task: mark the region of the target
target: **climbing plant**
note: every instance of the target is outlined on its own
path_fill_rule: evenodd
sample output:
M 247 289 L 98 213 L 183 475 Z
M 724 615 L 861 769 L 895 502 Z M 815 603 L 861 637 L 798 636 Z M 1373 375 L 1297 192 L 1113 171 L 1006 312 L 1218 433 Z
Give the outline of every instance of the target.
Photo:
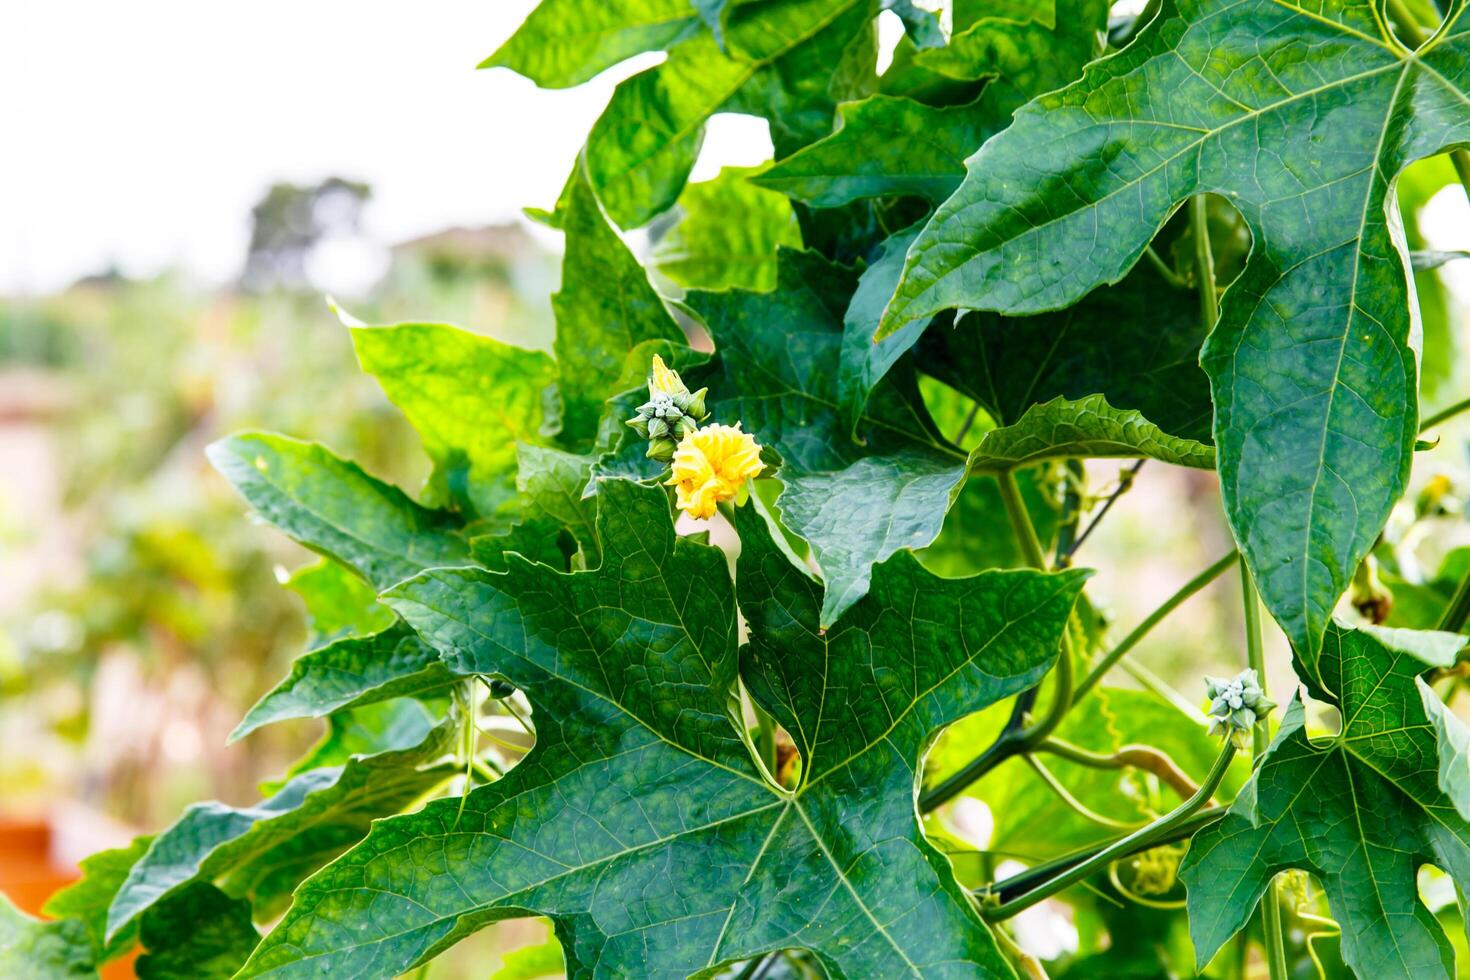
M 908 0 L 545 0 L 487 61 L 551 88 L 574 86 L 641 52 L 665 57 L 617 85 L 553 207 L 531 213 L 566 239 L 552 351 L 523 350 L 447 325 L 348 326 L 360 361 L 419 433 L 434 471 L 413 495 L 310 441 L 250 432 L 214 444 L 209 457 L 261 518 L 323 557 L 294 577 L 314 621 L 313 645 L 240 724 L 236 738 L 285 718 L 325 718 L 326 735 L 254 805 L 198 804 L 153 836 L 92 858 L 44 923 L 5 913 L 0 958 L 30 976 L 84 971 L 139 946 L 142 976 L 394 976 L 416 969 L 497 919 L 547 916 L 569 976 L 1147 976 L 1452 975 L 1465 924 L 1442 892 L 1470 887 L 1470 732 L 1452 710 L 1470 602 L 1464 560 L 1429 575 L 1405 560 L 1385 526 L 1402 502 L 1414 462 L 1448 450 L 1431 435 L 1457 412 L 1450 308 L 1418 230 L 1418 210 L 1439 187 L 1470 176 L 1470 21 L 1464 0 L 1155 0 L 1135 16 L 1096 0 L 956 0 L 937 15 Z M 1088 540 L 1122 493 L 1177 468 L 1215 482 L 1234 546 L 1124 634 L 1089 593 Z M 1239 579 L 1243 630 L 1220 641 L 1237 666 L 1179 693 L 1133 662 L 1132 650 L 1157 623 L 1222 575 Z M 689 184 L 709 118 L 733 111 L 768 121 L 774 161 Z M 1017 923 L 1046 899 L 1070 907 L 1072 947 L 1042 950 Z M 879 17 L 903 26 L 879 71 Z

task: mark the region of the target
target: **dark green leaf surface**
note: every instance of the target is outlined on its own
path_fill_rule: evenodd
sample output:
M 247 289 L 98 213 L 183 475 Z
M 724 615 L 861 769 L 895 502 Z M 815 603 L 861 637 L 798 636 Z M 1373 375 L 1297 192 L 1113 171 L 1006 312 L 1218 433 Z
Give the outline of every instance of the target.
M 354 326 L 350 332 L 362 368 L 377 378 L 388 398 L 403 412 L 418 433 L 435 467 L 424 496 L 431 506 L 457 505 L 483 517 L 492 515 L 514 498 L 515 443 L 534 441 L 555 427 L 556 366 L 544 352 L 527 350 L 448 325 L 415 323 L 378 327 Z
M 66 920 L 49 923 L 34 919 L 18 910 L 5 895 L 0 894 L 0 976 L 22 978 L 26 980 L 62 980 L 66 978 L 92 978 L 96 976 L 86 929 L 78 920 Z
M 895 368 L 870 400 L 853 439 L 842 416 L 838 374 L 844 331 L 842 320 L 854 285 L 854 272 L 807 253 L 783 253 L 778 289 L 765 295 L 739 291 L 689 294 L 688 303 L 701 317 L 716 342 L 718 375 L 710 379 L 712 416 L 727 425 L 739 421 L 782 458 L 779 477 L 786 488 L 779 499 L 785 525 L 810 544 L 827 586 L 821 621 L 827 626 L 867 591 L 871 567 L 899 550 L 927 546 L 940 531 L 944 514 L 963 483 L 968 459 L 935 432 L 909 372 Z
M 1023 568 L 1029 566 L 1028 558 L 1022 551 L 1011 526 L 995 479 L 990 474 L 979 474 L 967 480 L 946 518 L 942 531 L 932 544 L 916 553 L 925 567 L 944 577 L 960 577 L 991 568 Z M 1040 467 L 1016 473 L 1016 478 L 1024 504 L 1045 552 L 1051 552 L 1054 548 L 1059 524 L 1060 492 L 1044 479 L 1045 469 Z
M 1100 393 L 1115 408 L 1136 410 L 1169 435 L 1205 442 L 1210 439 L 1211 409 L 1207 378 L 1197 362 L 1206 331 L 1199 317 L 1195 294 L 1169 286 L 1151 267 L 1139 266 L 1119 284 L 1095 290 L 1075 306 L 1061 312 L 1023 317 L 1009 317 L 986 312 L 964 314 L 951 326 L 940 320 L 922 335 L 917 349 L 918 367 L 981 402 L 999 425 L 1013 425 L 1032 407 L 1059 397 L 1075 401 Z M 875 345 L 879 347 L 913 330 L 912 324 Z
M 1430 646 L 1418 644 L 1412 653 L 1396 648 L 1405 635 L 1332 625 L 1317 656 L 1301 658 L 1307 682 L 1341 709 L 1341 735 L 1315 744 L 1306 735 L 1303 703 L 1294 699 L 1260 769 L 1223 820 L 1196 834 L 1181 872 L 1188 888 L 1190 926 L 1199 962 L 1203 964 L 1246 923 L 1274 873 L 1291 867 L 1310 871 L 1322 881 L 1333 915 L 1343 927 L 1342 956 L 1360 978 L 1453 976 L 1449 942 L 1418 895 L 1416 876 L 1420 864 L 1433 864 L 1448 873 L 1462 888 L 1470 884 L 1470 824 L 1454 803 L 1464 801 L 1469 772 L 1454 774 L 1459 787 L 1453 798 L 1444 792 L 1438 750 L 1445 732 L 1461 746 L 1469 735 L 1461 722 L 1439 709 L 1426 714 L 1425 700 L 1435 697 L 1416 677 L 1427 669 L 1426 654 L 1450 663 L 1464 638 L 1451 636 L 1452 646 L 1429 634 Z
M 662 49 L 686 34 L 696 23 L 690 0 L 541 0 L 513 36 L 479 66 L 483 68 L 507 67 L 549 89 L 575 86 L 623 60 L 643 52 Z
M 504 575 L 468 569 L 433 570 L 395 589 L 388 600 L 459 668 L 502 675 L 528 694 L 535 708 L 537 747 L 503 779 L 456 800 L 380 823 L 366 841 L 302 887 L 293 909 L 244 968 L 246 976 L 389 975 L 408 969 L 492 920 L 529 912 L 551 915 L 566 953 L 569 975 L 683 976 L 770 950 L 798 946 L 813 950 L 834 977 L 1010 975 L 1008 967 L 942 857 L 923 840 L 914 815 L 915 767 L 933 729 L 1037 681 L 1051 662 L 1084 573 L 1007 572 L 958 581 L 940 581 L 902 555 L 877 570 L 872 594 L 826 635 L 816 628 L 823 590 L 775 546 L 761 517 L 742 508 L 741 604 L 753 637 L 742 661 L 751 689 L 797 738 L 806 760 L 804 783 L 793 795 L 765 780 L 727 711 L 737 665 L 734 599 L 724 557 L 717 549 L 674 537 L 664 492 L 614 480 L 600 489 L 603 567 L 569 576 L 513 559 Z
M 372 820 L 396 812 L 444 778 L 445 772 L 418 767 L 443 753 L 452 734 L 447 721 L 414 748 L 346 761 L 344 765 L 312 769 L 294 777 L 270 797 L 253 806 L 236 808 L 215 801 L 191 805 L 178 821 L 155 837 L 142 858 L 133 866 L 107 912 L 107 936 L 112 937 L 141 914 L 192 881 L 225 881 L 228 892 L 267 905 L 289 894 L 300 880 L 363 836 Z
M 988 432 L 970 456 L 974 470 L 1008 469 L 1052 458 L 1080 457 L 1093 458 L 1148 458 L 1183 466 L 1214 469 L 1216 452 L 1210 446 L 1166 434 L 1137 411 L 1114 409 L 1102 395 L 1091 395 L 1074 402 L 1060 397 L 1031 407 L 1014 424 Z
M 222 439 L 208 447 L 209 459 L 261 517 L 303 545 L 351 567 L 377 588 L 383 589 L 428 567 L 466 563 L 469 547 L 451 527 L 449 515 L 419 506 L 397 488 L 369 476 L 357 465 L 336 456 L 322 446 L 267 433 L 246 433 Z
M 817 207 L 835 207 L 865 198 L 899 195 L 916 196 L 936 205 L 949 196 L 965 176 L 964 160 L 1005 124 L 986 111 L 983 101 L 966 105 L 933 108 L 907 98 L 881 95 L 840 106 L 837 132 L 783 160 L 753 180 L 758 184 Z
M 143 914 L 140 925 L 140 939 L 147 952 L 135 962 L 138 980 L 228 980 L 242 966 L 260 938 L 254 926 L 249 902 L 229 897 L 212 885 L 194 881 Z
M 229 737 L 232 742 L 267 724 L 291 718 L 321 717 L 343 708 L 350 708 L 398 697 L 443 694 L 458 678 L 442 661 L 435 650 L 422 642 L 408 627 L 398 624 L 372 636 L 345 638 L 302 655 L 293 663 L 290 674 L 253 706 Z
M 1227 293 L 1203 359 L 1214 390 L 1216 446 L 1228 514 L 1269 607 L 1297 648 L 1315 649 L 1337 600 L 1403 488 L 1417 423 L 1405 262 L 1385 207 L 1389 183 L 1409 162 L 1470 138 L 1470 20 L 1458 5 L 1447 30 L 1412 58 L 1388 38 L 1367 0 L 1339 0 L 1305 9 L 1272 0 L 1171 0 L 1126 50 L 1091 67 L 1079 83 L 1032 102 L 971 160 L 969 176 L 913 246 L 903 283 L 888 306 L 882 333 L 947 308 L 964 307 L 1027 313 L 1063 308 L 1100 283 L 1120 280 L 1174 207 L 1195 192 L 1221 193 L 1241 212 L 1256 241 L 1248 265 Z
M 557 215 L 566 237 L 561 289 L 551 297 L 557 325 L 554 348 L 560 373 L 564 416 L 563 431 L 569 445 L 584 448 L 594 440 L 605 400 L 622 389 L 620 381 L 629 352 L 643 342 L 660 340 L 682 344 L 686 338 L 649 282 L 647 274 L 607 221 L 587 182 L 580 159 Z
M 765 292 L 776 285 L 778 247 L 802 248 L 801 233 L 790 204 L 782 195 L 755 185 L 752 169 L 727 167 L 713 180 L 688 185 L 678 199 L 679 219 L 656 244 L 651 255 L 653 267 L 684 289 L 715 289 L 738 288 Z

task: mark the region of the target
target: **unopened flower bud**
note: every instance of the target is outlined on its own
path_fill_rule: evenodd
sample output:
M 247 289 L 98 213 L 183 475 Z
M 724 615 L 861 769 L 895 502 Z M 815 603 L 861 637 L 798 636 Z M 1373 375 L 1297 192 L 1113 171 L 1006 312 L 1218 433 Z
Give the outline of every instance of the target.
M 667 462 L 673 458 L 676 448 L 676 443 L 670 439 L 657 439 L 650 442 L 646 457 L 661 462 Z
M 655 441 L 668 437 L 670 430 L 669 424 L 662 416 L 652 418 L 648 423 L 647 428 L 648 438 Z
M 1230 679 L 1207 678 L 1207 695 L 1211 700 L 1208 713 L 1211 721 L 1210 734 L 1227 734 L 1237 748 L 1244 748 L 1247 737 L 1255 725 L 1275 707 L 1275 703 L 1266 698 L 1256 670 L 1249 668 Z

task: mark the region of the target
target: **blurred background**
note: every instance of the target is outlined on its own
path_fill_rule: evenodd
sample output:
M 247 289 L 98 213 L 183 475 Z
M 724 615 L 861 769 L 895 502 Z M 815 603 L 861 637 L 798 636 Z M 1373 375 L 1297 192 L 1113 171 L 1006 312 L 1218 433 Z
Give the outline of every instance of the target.
M 311 556 L 245 516 L 244 506 L 204 462 L 203 446 L 233 429 L 265 428 L 322 441 L 377 474 L 413 489 L 429 470 L 415 439 L 358 365 L 326 295 L 369 322 L 453 322 L 527 347 L 550 348 L 560 239 L 520 217 L 520 207 L 552 203 L 584 135 L 617 82 L 650 63 L 639 57 L 573 91 L 545 92 L 509 72 L 473 70 L 535 6 L 533 0 L 377 5 L 267 0 L 236 8 L 163 0 L 138 8 L 92 0 L 8 0 L 0 9 L 0 638 L 0 890 L 33 912 L 86 854 L 169 824 L 189 801 L 212 798 L 242 805 L 319 734 L 312 722 L 272 726 L 227 749 L 226 734 L 304 647 L 304 611 L 288 580 Z M 1122 633 L 1230 546 L 1212 475 L 1146 466 L 1077 559 L 1101 571 L 1089 591 Z M 1395 589 L 1388 622 L 1415 623 L 1416 608 L 1442 602 L 1470 559 L 1460 499 L 1470 488 L 1469 428 L 1455 425 L 1417 460 L 1413 488 L 1386 531 L 1377 575 Z M 1164 684 L 1197 693 L 1200 673 L 1233 674 L 1243 662 L 1238 583 L 1228 574 L 1149 636 L 1135 655 Z M 1466 348 L 1470 261 L 1416 274 L 1425 337 L 1425 415 L 1470 393 L 1455 353 Z M 1459 249 L 1470 245 L 1470 203 L 1442 159 L 1413 167 L 1398 189 L 1412 249 Z M 717 116 L 693 180 L 770 158 L 764 121 Z M 1120 467 L 1096 465 L 1086 475 L 1087 492 L 1099 501 L 1116 489 Z M 1289 661 L 1275 637 L 1273 688 L 1290 685 Z M 900 29 L 884 20 L 888 51 Z M 943 573 L 943 548 L 926 557 Z M 648 234 L 630 240 L 646 254 Z

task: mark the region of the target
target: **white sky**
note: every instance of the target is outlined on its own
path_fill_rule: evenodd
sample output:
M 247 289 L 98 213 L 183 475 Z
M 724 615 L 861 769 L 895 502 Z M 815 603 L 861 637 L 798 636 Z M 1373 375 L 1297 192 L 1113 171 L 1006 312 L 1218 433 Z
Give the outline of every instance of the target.
M 421 0 L 412 4 L 382 0 L 252 0 L 251 4 L 169 0 L 0 0 L 0 292 L 50 290 L 115 261 L 129 274 L 148 274 L 173 265 L 221 281 L 238 272 L 248 237 L 248 210 L 272 180 L 312 181 L 334 174 L 370 182 L 375 200 L 365 215 L 370 235 L 385 243 L 449 226 L 509 220 L 524 206 L 552 204 L 579 146 L 617 81 L 658 57 L 628 63 L 575 90 L 543 91 L 507 70 L 474 70 L 519 24 L 535 0 Z M 757 163 L 771 152 L 763 121 L 728 116 L 715 120 L 696 177 L 713 175 L 720 162 Z
M 507 70 L 476 71 L 474 67 L 516 29 L 536 0 L 253 0 L 249 4 L 182 0 L 0 0 L 0 293 L 48 291 L 115 262 L 128 274 L 147 275 L 173 265 L 220 282 L 238 273 L 248 238 L 248 210 L 273 180 L 311 182 L 333 174 L 370 182 L 375 196 L 365 215 L 368 235 L 382 245 L 444 227 L 511 220 L 523 206 L 552 204 L 582 140 L 618 81 L 657 60 L 657 54 L 635 59 L 574 90 L 544 91 Z M 764 121 L 726 114 L 712 121 L 695 179 L 712 177 L 722 163 L 753 164 L 769 158 L 770 146 Z M 1426 230 L 1438 248 L 1461 248 L 1469 211 L 1462 196 L 1448 195 Z M 885 50 L 897 39 L 897 19 L 885 14 Z M 1470 279 L 1470 261 L 1453 266 L 1452 279 Z

